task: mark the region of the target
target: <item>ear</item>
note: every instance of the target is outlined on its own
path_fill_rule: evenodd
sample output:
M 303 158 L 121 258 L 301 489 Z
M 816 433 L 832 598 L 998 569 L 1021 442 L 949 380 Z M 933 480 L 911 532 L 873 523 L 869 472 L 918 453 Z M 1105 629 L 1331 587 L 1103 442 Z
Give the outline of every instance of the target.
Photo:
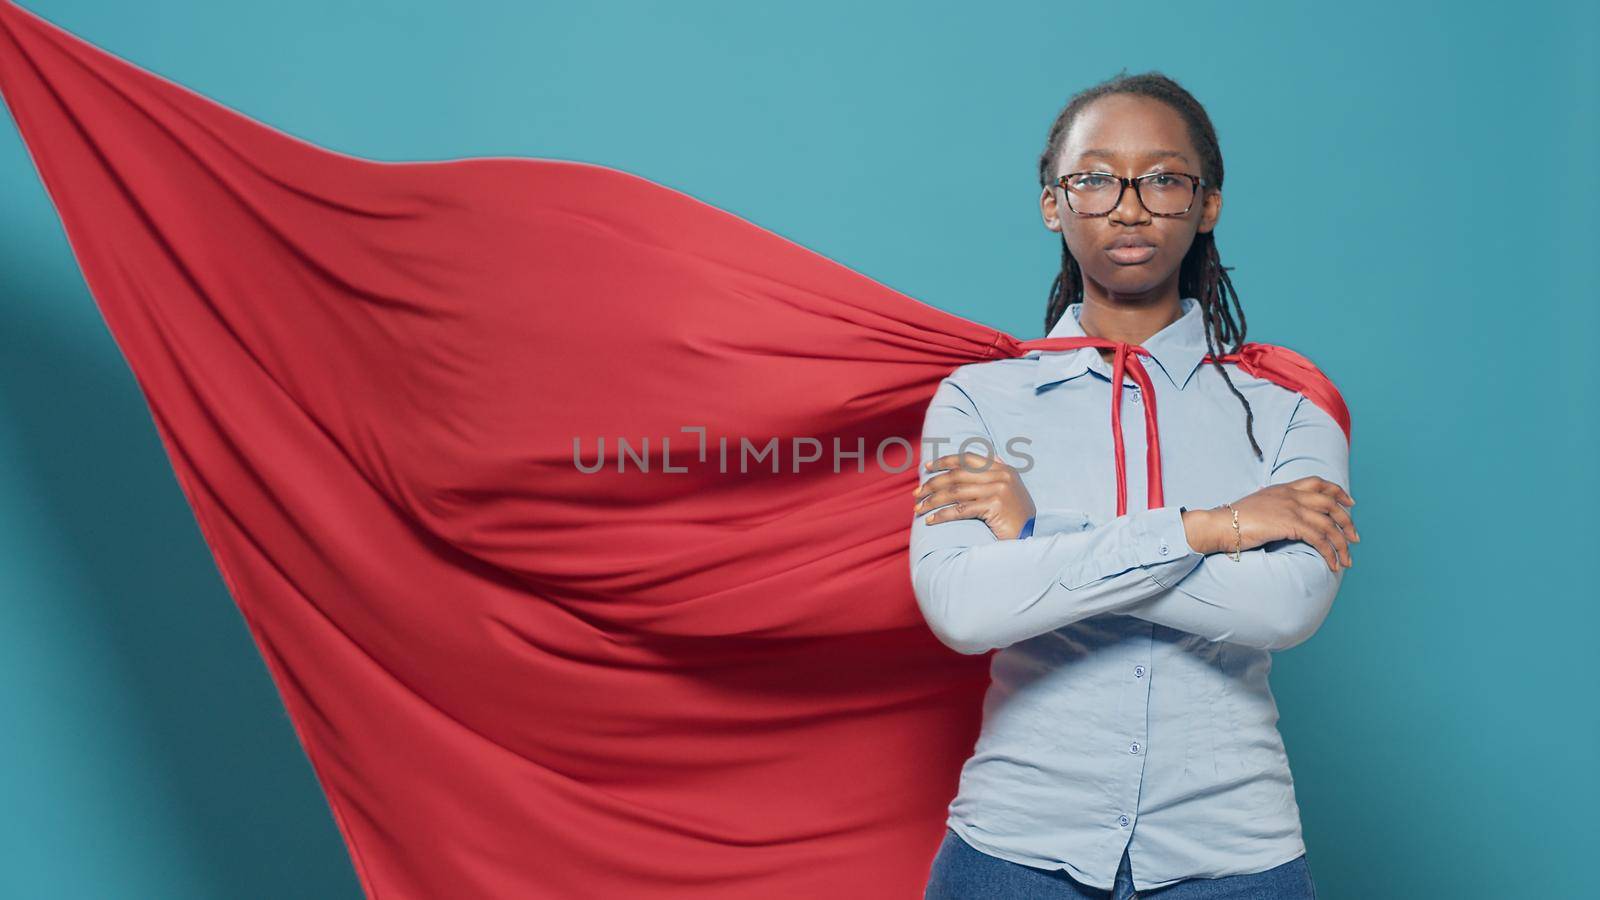
M 1040 200 L 1040 210 L 1044 225 L 1049 230 L 1058 233 L 1062 231 L 1062 223 L 1054 190 L 1047 186 L 1042 189 Z
M 1203 201 L 1202 213 L 1197 232 L 1202 233 L 1209 233 L 1214 229 L 1220 217 L 1222 206 L 1222 193 L 1218 190 L 1206 188 Z

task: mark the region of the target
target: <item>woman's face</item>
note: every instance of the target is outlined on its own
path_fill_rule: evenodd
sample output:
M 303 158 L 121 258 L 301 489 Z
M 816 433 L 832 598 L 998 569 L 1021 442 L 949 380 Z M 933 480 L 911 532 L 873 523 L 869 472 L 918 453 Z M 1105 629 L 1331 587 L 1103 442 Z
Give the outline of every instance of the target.
M 1055 176 L 1076 172 L 1097 171 L 1132 177 L 1159 171 L 1180 172 L 1205 177 L 1181 115 L 1163 102 L 1135 95 L 1115 94 L 1100 98 L 1083 109 L 1069 131 L 1055 161 L 1051 184 L 1041 193 L 1041 210 L 1046 228 L 1062 233 L 1085 278 L 1085 293 L 1102 301 L 1153 302 L 1176 298 L 1180 266 L 1197 233 L 1212 231 L 1221 212 L 1221 194 L 1210 188 L 1201 188 L 1187 214 L 1176 217 L 1152 216 L 1139 201 L 1132 187 L 1125 190 L 1118 206 L 1105 216 L 1080 216 L 1067 207 L 1064 190 L 1054 183 Z M 1113 254 L 1112 249 L 1118 238 L 1133 238 L 1153 246 L 1153 252 L 1123 251 Z

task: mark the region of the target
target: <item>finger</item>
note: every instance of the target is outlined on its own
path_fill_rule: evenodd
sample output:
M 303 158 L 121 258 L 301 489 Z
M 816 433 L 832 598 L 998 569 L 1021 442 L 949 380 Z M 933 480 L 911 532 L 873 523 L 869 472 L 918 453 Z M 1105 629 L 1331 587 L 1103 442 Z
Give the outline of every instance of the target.
M 924 524 L 931 525 L 971 517 L 970 512 L 963 513 L 961 505 L 958 501 L 956 504 L 945 506 L 924 515 Z
M 1317 513 L 1307 512 L 1309 519 L 1307 524 L 1321 535 L 1321 540 L 1333 548 L 1334 560 L 1337 566 L 1348 567 L 1351 559 L 1348 542 L 1343 533 L 1329 516 Z
M 1310 542 L 1319 552 L 1331 571 L 1338 572 L 1340 566 L 1337 551 L 1329 540 L 1328 541 L 1322 532 L 1314 532 L 1315 536 Z
M 1005 463 L 996 456 L 969 452 L 958 456 L 958 464 L 960 468 L 970 474 L 979 475 L 992 475 L 1005 468 Z
M 1300 478 L 1288 483 L 1290 487 L 1301 491 L 1322 494 L 1343 493 L 1337 484 L 1319 476 L 1312 475 Z
M 1308 515 L 1298 523 L 1297 529 L 1300 533 L 1295 538 L 1310 545 L 1319 552 L 1331 571 L 1337 572 L 1339 567 L 1337 552 L 1333 544 L 1329 539 L 1325 531 L 1318 527 L 1314 521 L 1310 521 Z
M 1341 486 L 1337 483 L 1326 479 L 1322 479 L 1325 485 L 1322 489 L 1323 492 L 1333 497 L 1343 506 L 1354 506 L 1354 498 Z
M 1353 565 L 1353 558 L 1348 537 L 1331 517 L 1323 517 L 1328 524 L 1325 526 L 1327 535 L 1334 545 L 1345 569 Z
M 1337 505 L 1328 513 L 1329 517 L 1335 522 L 1350 541 L 1359 542 L 1360 538 L 1353 523 L 1353 519 L 1344 507 Z
M 922 498 L 914 505 L 914 509 L 920 512 L 926 512 L 959 500 L 966 501 L 983 500 L 993 493 L 992 489 L 983 485 L 955 484 L 948 488 L 932 492 Z
M 947 456 L 927 461 L 923 466 L 924 474 L 930 472 L 935 473 L 922 482 L 925 484 L 941 477 L 963 471 L 956 464 L 955 458 Z
M 942 490 L 948 490 L 957 485 L 994 483 L 1004 479 L 1003 475 L 973 472 L 962 468 L 954 468 L 934 476 L 921 483 L 914 493 L 914 497 L 919 497 Z
M 1347 506 L 1354 504 L 1354 498 L 1338 483 L 1319 476 L 1307 476 L 1314 483 L 1313 488 L 1319 493 L 1325 494 L 1336 499 L 1340 503 Z
M 1351 540 L 1359 541 L 1359 536 L 1356 532 L 1352 517 L 1338 499 L 1328 494 L 1322 493 L 1300 492 L 1299 497 L 1304 507 L 1310 508 L 1330 518 L 1339 528 L 1342 534 Z
M 962 519 L 980 519 L 985 517 L 988 512 L 986 505 L 979 501 L 959 500 L 953 504 L 942 508 L 928 515 L 925 520 L 926 524 L 932 525 Z
M 1323 529 L 1326 539 L 1330 541 L 1334 548 L 1342 566 L 1347 568 L 1351 562 L 1351 557 L 1348 538 L 1332 517 L 1326 514 L 1317 516 L 1316 525 Z
M 923 467 L 928 470 L 951 469 L 978 474 L 982 474 L 1009 467 L 1006 463 L 996 455 L 987 455 L 970 452 L 946 455 L 931 461 Z
M 922 495 L 945 489 L 954 484 L 958 483 L 970 475 L 964 470 L 957 468 L 941 472 L 929 478 L 918 486 L 915 494 Z

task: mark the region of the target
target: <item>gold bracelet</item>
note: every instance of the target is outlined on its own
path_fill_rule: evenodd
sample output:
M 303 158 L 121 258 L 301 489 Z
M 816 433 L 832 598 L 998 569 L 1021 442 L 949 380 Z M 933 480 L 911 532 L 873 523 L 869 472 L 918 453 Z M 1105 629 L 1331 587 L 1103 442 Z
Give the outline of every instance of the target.
M 1222 504 L 1232 512 L 1232 526 L 1235 533 L 1236 541 L 1235 548 L 1231 551 L 1225 551 L 1230 559 L 1239 562 L 1241 558 L 1240 554 L 1242 547 L 1242 535 L 1240 529 L 1237 509 L 1230 503 Z

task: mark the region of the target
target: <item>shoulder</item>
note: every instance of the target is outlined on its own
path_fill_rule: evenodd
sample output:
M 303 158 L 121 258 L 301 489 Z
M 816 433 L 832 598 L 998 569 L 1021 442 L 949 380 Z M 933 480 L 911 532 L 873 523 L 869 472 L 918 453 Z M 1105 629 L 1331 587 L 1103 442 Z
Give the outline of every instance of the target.
M 1034 360 L 1023 358 L 1004 358 L 964 364 L 952 369 L 939 382 L 929 401 L 929 416 L 957 414 L 980 422 L 985 427 L 1002 424 L 1010 417 L 1020 414 L 1019 405 L 1033 393 Z
M 1236 353 L 1223 358 L 1224 365 L 1228 366 L 1232 382 L 1248 400 L 1270 398 L 1293 413 L 1303 416 L 1319 411 L 1340 427 L 1348 440 L 1351 429 L 1351 416 L 1347 405 L 1335 382 L 1308 357 L 1286 346 L 1261 342 L 1248 342 Z
M 987 360 L 961 365 L 950 372 L 949 379 L 964 385 L 1002 385 L 1030 381 L 1038 361 L 1037 357 L 1022 356 Z
M 1018 387 L 1031 386 L 1036 370 L 1037 358 L 1017 357 L 988 360 L 961 365 L 952 370 L 944 379 L 944 383 L 966 394 L 975 401 L 984 396 L 1003 396 L 1013 393 Z

